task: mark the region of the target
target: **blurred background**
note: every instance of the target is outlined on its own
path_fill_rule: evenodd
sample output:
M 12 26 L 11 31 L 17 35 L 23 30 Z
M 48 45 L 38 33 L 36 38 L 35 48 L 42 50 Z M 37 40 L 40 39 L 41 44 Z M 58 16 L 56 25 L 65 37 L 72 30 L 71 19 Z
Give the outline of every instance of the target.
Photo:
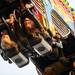
M 33 63 L 30 61 L 30 63 L 26 66 L 22 68 L 18 68 L 15 64 L 12 64 L 12 65 L 2 59 L 1 55 L 0 58 L 0 75 L 37 75 L 36 69 Z M 71 7 L 75 9 L 75 0 L 68 0 L 69 3 Z

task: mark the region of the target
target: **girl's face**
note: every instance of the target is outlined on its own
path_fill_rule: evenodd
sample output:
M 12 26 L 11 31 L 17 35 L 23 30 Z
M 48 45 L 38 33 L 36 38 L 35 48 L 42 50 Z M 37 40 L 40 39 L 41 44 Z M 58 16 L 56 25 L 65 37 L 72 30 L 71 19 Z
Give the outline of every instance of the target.
M 15 20 L 13 15 L 11 14 L 10 14 L 8 19 L 5 21 L 9 24 L 13 24 Z
M 10 23 L 14 23 L 15 20 L 13 15 L 9 14 L 11 15 L 9 15 Z
M 3 41 L 6 42 L 10 42 L 11 40 L 9 36 L 10 35 L 3 35 L 2 38 Z
M 32 29 L 34 27 L 34 23 L 31 19 L 27 18 L 24 19 L 24 24 L 26 28 Z

